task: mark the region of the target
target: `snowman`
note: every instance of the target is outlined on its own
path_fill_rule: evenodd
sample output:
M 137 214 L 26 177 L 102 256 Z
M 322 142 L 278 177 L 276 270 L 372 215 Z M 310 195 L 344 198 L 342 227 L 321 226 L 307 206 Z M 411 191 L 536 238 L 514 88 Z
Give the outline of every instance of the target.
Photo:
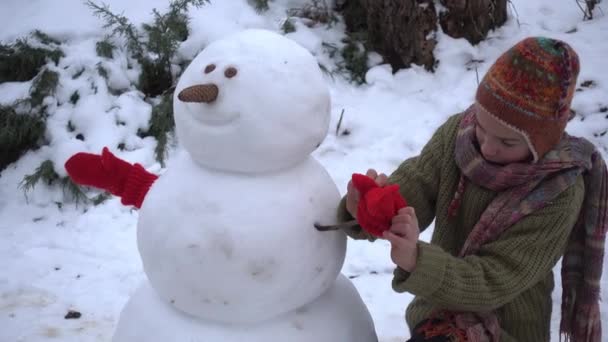
M 245 30 L 210 44 L 195 58 L 182 75 L 175 90 L 174 111 L 177 138 L 184 150 L 174 157 L 162 178 L 150 174 L 137 164 L 132 165 L 115 157 L 105 148 L 101 156 L 81 152 L 67 161 L 66 169 L 75 182 L 103 188 L 121 197 L 123 203 L 140 207 L 137 229 L 137 242 L 147 280 L 133 295 L 122 311 L 113 342 L 140 341 L 347 341 L 362 342 L 377 341 L 372 318 L 352 283 L 339 273 L 345 258 L 346 236 L 341 231 L 321 232 L 314 229 L 315 222 L 334 222 L 339 193 L 328 173 L 311 155 L 325 137 L 329 127 L 330 95 L 316 60 L 307 50 L 281 35 L 266 30 Z

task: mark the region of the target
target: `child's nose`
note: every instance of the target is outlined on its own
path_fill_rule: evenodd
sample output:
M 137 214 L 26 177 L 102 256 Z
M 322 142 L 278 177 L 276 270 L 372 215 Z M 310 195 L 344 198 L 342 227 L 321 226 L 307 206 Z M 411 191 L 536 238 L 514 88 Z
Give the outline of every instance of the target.
M 486 140 L 481 146 L 481 150 L 483 155 L 486 156 L 492 156 L 496 155 L 497 151 L 497 148 L 495 144 L 494 144 L 490 141 Z

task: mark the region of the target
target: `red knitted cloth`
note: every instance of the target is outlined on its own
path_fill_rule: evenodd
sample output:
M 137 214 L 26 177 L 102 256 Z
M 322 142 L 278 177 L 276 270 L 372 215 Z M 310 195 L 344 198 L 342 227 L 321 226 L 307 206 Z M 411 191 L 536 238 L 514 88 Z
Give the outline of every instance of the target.
M 399 185 L 394 184 L 381 187 L 370 177 L 356 173 L 352 175 L 352 182 L 354 186 L 360 193 L 360 198 L 357 210 L 357 220 L 363 229 L 369 233 L 377 237 L 381 237 L 384 231 L 390 228 L 392 219 L 397 213 L 399 209 L 407 206 L 407 201 L 399 194 Z
M 125 205 L 131 205 L 140 208 L 147 193 L 151 186 L 158 177 L 147 171 L 139 164 L 131 164 L 115 156 L 105 147 L 100 155 L 80 152 L 69 158 L 65 165 L 66 170 L 71 179 L 76 183 L 80 185 L 90 186 L 108 191 L 114 195 L 121 197 L 121 203 Z

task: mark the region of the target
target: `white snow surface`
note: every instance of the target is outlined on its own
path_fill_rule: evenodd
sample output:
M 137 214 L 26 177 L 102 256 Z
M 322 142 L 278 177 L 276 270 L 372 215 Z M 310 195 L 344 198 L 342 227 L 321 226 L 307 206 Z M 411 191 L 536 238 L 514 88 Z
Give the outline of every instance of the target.
M 66 200 L 60 187 L 41 184 L 25 196 L 19 185 L 25 175 L 33 173 L 43 160 L 52 160 L 59 175 L 64 176 L 63 162 L 76 151 L 98 152 L 106 145 L 119 157 L 142 164 L 150 171 L 162 175 L 176 158 L 170 158 L 165 170 L 154 158 L 155 139 L 138 137 L 137 128 L 147 125 L 151 106 L 135 88 L 139 66 L 128 63 L 127 52 L 119 49 L 112 60 L 96 56 L 95 44 L 109 32 L 84 4 L 78 0 L 32 1 L 4 0 L 0 3 L 1 41 L 11 42 L 34 29 L 40 29 L 61 41 L 66 57 L 50 68 L 61 75 L 57 94 L 46 99 L 50 114 L 46 135 L 48 145 L 26 154 L 0 174 L 0 323 L 0 341 L 110 341 L 119 321 L 120 312 L 145 279 L 136 239 L 139 211 L 122 206 L 116 197 L 96 206 L 77 205 Z M 342 194 L 353 172 L 362 172 L 371 167 L 389 173 L 403 160 L 418 153 L 434 131 L 448 116 L 464 109 L 472 102 L 477 83 L 498 55 L 524 37 L 541 35 L 564 40 L 573 46 L 581 60 L 581 71 L 573 104 L 578 116 L 568 124 L 568 132 L 594 141 L 606 159 L 608 71 L 608 21 L 605 2 L 600 3 L 594 20 L 584 21 L 575 1 L 513 0 L 509 8 L 509 20 L 504 26 L 492 32 L 487 40 L 473 47 L 463 39 L 453 39 L 439 32 L 435 54 L 440 62 L 434 74 L 416 66 L 394 73 L 373 54 L 373 66 L 366 75 L 367 85 L 349 84 L 341 74 L 323 75 L 331 93 L 331 115 L 328 135 L 312 154 L 324 166 Z M 410 335 L 404 321 L 404 309 L 413 296 L 393 292 L 390 285 L 394 266 L 390 259 L 388 242 L 350 241 L 342 272 L 352 280 L 373 318 L 379 341 L 403 341 Z M 190 59 L 212 42 L 244 29 L 263 28 L 280 32 L 288 8 L 305 5 L 306 1 L 271 0 L 269 12 L 258 13 L 244 0 L 215 0 L 208 5 L 190 11 L 192 34 L 179 48 L 178 59 Z M 322 65 L 332 71 L 336 68 L 327 46 L 343 46 L 344 25 L 341 20 L 328 27 L 294 19 L 297 31 L 286 36 L 308 49 Z M 151 21 L 153 7 L 163 12 L 169 4 L 163 0 L 107 1 L 113 11 L 124 14 L 135 24 Z M 30 81 L 0 84 L 0 104 L 8 104 L 27 96 L 31 85 Z M 556 288 L 553 293 L 552 340 L 558 342 L 561 288 L 558 263 L 555 268 Z M 608 306 L 602 301 L 603 330 L 608 332 Z M 80 319 L 63 319 L 70 309 L 82 313 Z M 109 71 L 108 82 L 96 72 L 99 64 Z M 81 97 L 75 106 L 69 102 L 70 95 L 77 90 Z M 608 298 L 608 284 L 603 276 L 601 297 Z M 427 241 L 432 231 L 430 226 L 421 236 Z M 182 148 L 179 144 L 169 152 L 174 157 Z M 74 131 L 67 130 L 68 122 L 74 126 Z M 116 96 L 116 90 L 127 90 Z M 82 133 L 84 141 L 75 138 Z
M 159 299 L 153 289 L 146 285 L 141 286 L 129 301 L 122 315 L 130 317 L 119 322 L 113 342 L 148 341 L 152 342 L 175 341 L 201 342 L 212 341 L 240 342 L 245 341 L 257 342 L 278 341 L 308 342 L 312 341 L 327 342 L 337 341 L 370 342 L 378 341 L 373 328 L 373 323 L 364 304 L 352 283 L 341 274 L 330 289 L 310 303 L 284 314 L 260 323 L 248 324 L 203 322 L 175 310 L 164 301 Z M 168 325 L 172 329 L 165 329 Z

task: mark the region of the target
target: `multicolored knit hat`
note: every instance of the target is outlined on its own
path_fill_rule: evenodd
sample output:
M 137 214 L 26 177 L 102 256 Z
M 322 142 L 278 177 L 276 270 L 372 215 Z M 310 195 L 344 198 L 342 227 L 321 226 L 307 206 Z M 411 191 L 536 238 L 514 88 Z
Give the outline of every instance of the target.
M 567 43 L 553 39 L 541 37 L 532 37 L 519 42 L 499 57 L 490 68 L 477 89 L 476 100 L 480 106 L 503 123 L 521 133 L 526 139 L 536 162 L 557 144 L 561 138 L 570 115 L 570 107 L 580 67 L 577 54 Z

